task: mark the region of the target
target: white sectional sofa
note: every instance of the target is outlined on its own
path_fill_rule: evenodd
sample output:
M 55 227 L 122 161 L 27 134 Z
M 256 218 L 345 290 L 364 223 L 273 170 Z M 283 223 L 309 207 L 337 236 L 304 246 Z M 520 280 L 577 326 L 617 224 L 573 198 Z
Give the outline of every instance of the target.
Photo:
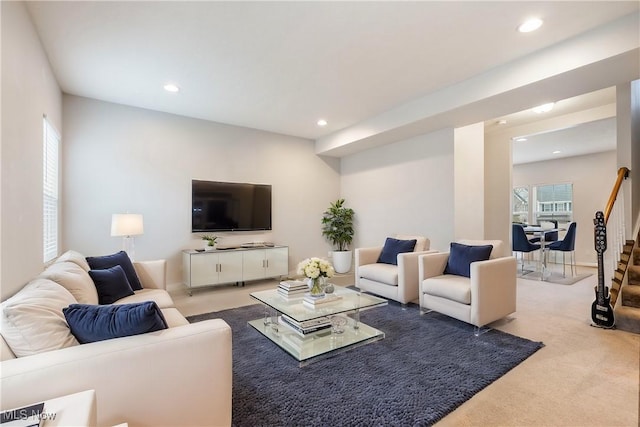
M 28 343 L 23 348 L 16 343 L 15 333 L 9 339 L 10 328 L 3 322 L 0 358 L 0 373 L 1 409 L 9 409 L 90 389 L 96 390 L 98 426 L 111 426 L 126 422 L 130 426 L 225 426 L 231 424 L 232 381 L 231 329 L 222 319 L 216 319 L 190 324 L 174 306 L 173 301 L 166 289 L 165 276 L 165 261 L 138 262 L 133 264 L 144 289 L 115 303 L 120 304 L 154 300 L 162 312 L 169 328 L 153 332 L 85 344 L 69 343 L 58 345 L 53 338 L 60 331 L 64 332 L 64 315 L 47 306 L 53 293 L 72 303 L 90 303 L 98 299 L 90 286 L 89 267 L 82 255 L 70 250 L 14 296 L 2 302 L 4 322 L 6 306 L 19 307 L 19 320 L 32 331 L 42 326 L 44 335 L 34 345 L 51 346 L 34 354 L 16 357 L 8 342 L 22 351 L 29 350 Z M 47 331 L 45 326 L 55 326 L 54 332 Z

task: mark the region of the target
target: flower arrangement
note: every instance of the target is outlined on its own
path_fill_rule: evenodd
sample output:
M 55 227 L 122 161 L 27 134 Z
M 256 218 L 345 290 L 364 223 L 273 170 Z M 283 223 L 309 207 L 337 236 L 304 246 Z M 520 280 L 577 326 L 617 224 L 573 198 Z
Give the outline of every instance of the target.
M 298 265 L 297 273 L 303 275 L 309 279 L 310 293 L 312 297 L 322 297 L 324 294 L 324 290 L 320 278 L 330 278 L 334 276 L 335 271 L 332 265 L 327 261 L 320 258 L 314 257 L 303 260 Z
M 297 272 L 312 280 L 321 277 L 332 278 L 335 272 L 333 266 L 327 261 L 317 257 L 313 257 L 304 260 L 298 264 Z

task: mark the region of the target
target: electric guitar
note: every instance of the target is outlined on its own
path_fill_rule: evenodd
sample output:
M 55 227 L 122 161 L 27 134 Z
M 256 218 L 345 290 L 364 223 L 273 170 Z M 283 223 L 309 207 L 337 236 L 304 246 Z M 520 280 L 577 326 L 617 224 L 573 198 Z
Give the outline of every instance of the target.
M 595 243 L 595 249 L 597 253 L 598 261 L 598 286 L 595 288 L 596 298 L 592 304 L 591 315 L 594 326 L 605 328 L 612 328 L 615 322 L 613 309 L 610 304 L 609 288 L 604 284 L 603 254 L 606 250 L 606 226 L 604 220 L 604 216 L 602 212 L 598 211 L 594 220 L 595 230 L 594 229 Z

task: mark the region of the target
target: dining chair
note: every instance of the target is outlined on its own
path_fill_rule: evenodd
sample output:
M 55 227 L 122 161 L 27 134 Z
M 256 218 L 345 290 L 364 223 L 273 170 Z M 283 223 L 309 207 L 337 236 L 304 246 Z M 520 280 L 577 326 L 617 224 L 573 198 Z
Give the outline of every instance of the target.
M 522 271 L 524 274 L 524 253 L 529 253 L 540 249 L 541 245 L 537 243 L 532 243 L 528 240 L 524 229 L 521 225 L 517 224 L 512 224 L 512 251 L 516 253 L 516 260 L 518 251 L 521 253 Z
M 571 255 L 571 271 L 573 276 L 575 276 L 575 248 L 576 226 L 576 222 L 571 222 L 564 239 L 559 241 L 553 242 L 546 247 L 548 249 L 551 251 L 562 251 L 563 255 L 563 276 L 565 276 L 565 256 L 568 251 Z
M 544 238 L 545 242 L 552 242 L 558 240 L 558 220 L 549 220 L 548 223 L 553 224 L 552 228 L 556 230 L 552 231 L 544 231 L 544 227 L 542 233 L 544 233 Z M 541 241 L 541 237 L 533 237 L 528 240 L 532 243 L 537 243 Z M 546 221 L 542 221 L 541 224 Z

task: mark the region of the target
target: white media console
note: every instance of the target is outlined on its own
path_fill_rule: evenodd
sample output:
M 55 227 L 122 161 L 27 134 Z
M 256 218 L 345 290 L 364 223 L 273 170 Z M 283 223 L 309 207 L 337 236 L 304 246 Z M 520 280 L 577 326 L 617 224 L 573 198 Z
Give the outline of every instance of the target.
M 183 250 L 183 282 L 191 295 L 194 288 L 230 283 L 243 284 L 247 281 L 283 276 L 287 276 L 289 272 L 288 265 L 288 246 L 253 246 L 251 247 L 241 247 L 229 249 L 219 249 L 208 251 Z

